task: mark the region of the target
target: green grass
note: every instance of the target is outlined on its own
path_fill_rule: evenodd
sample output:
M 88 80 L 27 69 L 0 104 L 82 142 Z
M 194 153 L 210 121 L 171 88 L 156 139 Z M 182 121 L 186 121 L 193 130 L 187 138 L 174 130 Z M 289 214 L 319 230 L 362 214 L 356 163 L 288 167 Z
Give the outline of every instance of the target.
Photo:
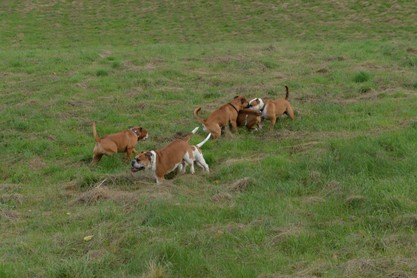
M 7 1 L 0 4 L 0 127 L 1 162 L 0 167 L 0 277 L 161 277 L 228 277 L 322 276 L 331 277 L 358 277 L 416 276 L 415 234 L 417 219 L 416 177 L 417 157 L 416 39 L 415 4 L 411 2 L 391 3 L 387 1 L 378 3 L 297 1 L 282 4 L 267 1 L 213 2 L 205 1 L 183 2 L 125 1 L 121 2 Z M 179 132 L 188 132 L 198 125 L 191 112 L 200 105 L 204 116 L 236 96 L 283 98 L 286 84 L 290 87 L 290 102 L 296 112 L 295 122 L 283 117 L 271 132 L 266 128 L 254 133 L 241 129 L 238 134 L 228 135 L 204 145 L 203 152 L 212 172 L 205 176 L 198 167 L 194 176 L 188 174 L 168 179 L 162 186 L 155 186 L 151 172 L 139 172 L 132 177 L 122 155 L 106 156 L 95 168 L 89 165 L 94 144 L 91 123 L 97 121 L 97 134 L 103 135 L 139 125 L 150 130 L 149 140 L 137 144 L 138 151 L 163 147 Z M 192 143 L 200 142 L 206 136 L 201 129 L 192 139 Z M 89 235 L 94 236 L 89 242 L 82 239 Z

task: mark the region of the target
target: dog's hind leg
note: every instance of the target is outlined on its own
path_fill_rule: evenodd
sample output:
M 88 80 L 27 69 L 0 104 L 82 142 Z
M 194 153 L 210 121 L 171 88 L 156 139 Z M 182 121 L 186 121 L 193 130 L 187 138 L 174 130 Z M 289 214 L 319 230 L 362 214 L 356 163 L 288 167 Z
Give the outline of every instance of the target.
M 203 170 L 204 171 L 208 173 L 209 173 L 209 167 L 207 163 L 205 162 L 204 158 L 202 159 L 200 159 L 196 161 L 197 165 L 201 167 Z
M 184 162 L 186 162 L 184 163 L 190 165 L 190 173 L 193 174 L 195 173 L 194 164 L 194 163 L 193 159 L 190 158 L 188 154 L 188 153 L 184 156 L 183 161 Z M 185 166 L 184 168 L 184 173 L 185 171 Z
M 292 119 L 290 120 L 294 120 L 294 112 L 291 106 L 289 105 L 288 105 L 285 113 Z
M 222 131 L 221 127 L 218 125 L 212 127 L 208 130 L 211 132 L 213 140 L 214 139 L 216 139 L 220 138 Z

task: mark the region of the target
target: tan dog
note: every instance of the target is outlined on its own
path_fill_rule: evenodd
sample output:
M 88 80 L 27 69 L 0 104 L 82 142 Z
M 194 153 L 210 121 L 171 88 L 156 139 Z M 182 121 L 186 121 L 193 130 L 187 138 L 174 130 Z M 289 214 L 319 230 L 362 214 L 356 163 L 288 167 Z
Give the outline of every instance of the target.
M 241 96 L 236 96 L 231 102 L 222 106 L 218 109 L 212 112 L 206 119 L 202 119 L 198 114 L 201 109 L 201 107 L 194 109 L 194 115 L 199 122 L 203 124 L 205 131 L 211 133 L 214 139 L 220 138 L 222 129 L 228 126 L 230 127 L 232 132 L 237 132 L 237 120 L 239 111 L 248 106 L 248 102 L 246 98 Z
M 271 120 L 270 127 L 272 130 L 275 125 L 277 118 L 286 113 L 293 121 L 294 119 L 294 112 L 288 100 L 289 96 L 289 90 L 287 86 L 285 86 L 286 90 L 286 95 L 285 99 L 273 100 L 266 100 L 264 101 L 260 98 L 252 99 L 249 103 L 249 109 L 261 112 L 262 114 L 262 118 Z
M 144 151 L 137 155 L 131 163 L 131 173 L 146 169 L 151 169 L 154 173 L 155 178 L 158 185 L 164 181 L 164 176 L 178 168 L 180 172 L 184 172 L 183 167 L 184 169 L 183 161 L 191 166 L 195 161 L 191 159 L 192 153 L 191 147 L 188 143 L 191 137 L 198 129 L 198 127 L 193 130 L 191 134 L 182 139 L 177 139 L 172 142 L 163 148 L 158 150 Z M 208 140 L 210 134 L 202 143 Z
M 201 148 L 209 139 L 211 135 L 211 133 L 209 133 L 209 134 L 203 141 L 196 145 L 192 146 L 190 146 L 186 154 L 184 155 L 188 157 L 188 160 L 192 161 L 192 164 L 190 164 L 190 170 L 191 174 L 195 174 L 194 163 L 195 163 L 200 167 L 207 173 L 209 173 L 209 167 L 204 158 L 203 155 Z M 183 166 L 182 173 L 186 173 L 186 167 L 189 165 L 186 158 L 184 158 L 183 161 Z
M 96 122 L 93 122 L 93 133 L 96 143 L 93 152 L 93 159 L 91 163 L 94 164 L 98 163 L 101 159 L 104 154 L 109 156 L 115 153 L 122 152 L 126 152 L 126 160 L 129 161 L 131 157 L 132 153 L 136 153 L 135 146 L 139 140 L 145 140 L 148 138 L 148 134 L 147 130 L 139 126 L 130 128 L 127 130 L 105 136 L 101 138 L 97 135 L 96 126 Z
M 258 130 L 262 128 L 261 119 L 261 113 L 255 114 L 254 115 L 252 110 L 252 113 L 248 113 L 247 109 L 244 109 L 240 111 L 239 112 L 237 120 L 237 126 L 240 127 L 245 127 L 249 130 Z

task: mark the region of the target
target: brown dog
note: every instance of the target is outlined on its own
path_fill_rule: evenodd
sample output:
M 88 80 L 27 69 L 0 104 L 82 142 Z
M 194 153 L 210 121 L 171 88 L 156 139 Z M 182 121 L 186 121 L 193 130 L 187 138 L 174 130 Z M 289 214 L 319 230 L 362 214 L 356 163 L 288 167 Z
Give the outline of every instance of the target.
M 293 121 L 294 119 L 294 112 L 288 100 L 289 96 L 289 90 L 287 86 L 285 86 L 286 90 L 286 95 L 285 99 L 273 100 L 266 100 L 264 101 L 260 98 L 252 99 L 249 103 L 249 109 L 261 112 L 262 114 L 262 118 L 271 120 L 270 129 L 272 129 L 276 122 L 277 118 L 286 113 Z
M 172 142 L 163 148 L 158 150 L 144 151 L 137 155 L 131 163 L 131 173 L 150 168 L 154 173 L 155 178 L 158 185 L 164 181 L 164 176 L 178 168 L 180 172 L 185 173 L 185 163 L 192 166 L 194 162 L 192 146 L 188 143 L 191 137 L 198 129 L 198 127 L 191 132 L 191 134 L 182 139 L 177 139 Z M 205 140 L 197 145 L 200 146 L 208 140 L 210 136 L 210 133 Z M 208 172 L 208 165 L 207 170 Z
M 145 140 L 148 138 L 148 134 L 147 130 L 141 127 L 133 127 L 123 131 L 105 136 L 101 138 L 97 135 L 96 126 L 96 122 L 93 122 L 93 133 L 96 143 L 93 152 L 93 159 L 91 163 L 94 164 L 98 163 L 101 159 L 103 155 L 111 155 L 118 152 L 126 152 L 126 160 L 129 161 L 132 154 L 132 152 L 136 153 L 135 146 L 139 140 Z
M 237 129 L 237 120 L 239 111 L 247 107 L 249 103 L 245 97 L 240 96 L 236 96 L 231 102 L 222 106 L 218 109 L 212 112 L 206 119 L 202 119 L 198 114 L 201 109 L 201 107 L 194 109 L 194 115 L 199 122 L 203 124 L 205 131 L 211 133 L 214 139 L 220 138 L 222 129 L 228 126 L 230 127 L 232 132 L 235 132 Z
M 249 130 L 258 130 L 262 128 L 261 121 L 261 112 L 256 112 L 259 114 L 253 114 L 254 111 L 252 111 L 248 112 L 247 109 L 244 109 L 240 111 L 239 112 L 237 120 L 237 126 L 240 127 L 245 127 Z

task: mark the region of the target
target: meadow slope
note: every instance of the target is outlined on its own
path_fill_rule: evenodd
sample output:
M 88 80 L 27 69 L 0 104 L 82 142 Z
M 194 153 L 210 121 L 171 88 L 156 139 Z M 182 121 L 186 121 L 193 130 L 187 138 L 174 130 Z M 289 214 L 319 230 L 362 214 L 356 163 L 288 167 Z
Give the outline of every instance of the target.
M 413 1 L 366 3 L 355 1 L 290 1 L 282 4 L 271 1 L 93 1 L 1 1 L 0 6 L 0 160 L 0 277 L 378 277 L 417 277 L 416 231 L 417 227 L 417 38 L 417 7 Z M 236 96 L 283 98 L 286 84 L 290 89 L 290 101 L 297 115 L 294 122 L 283 116 L 273 130 L 250 132 L 243 129 L 206 144 L 203 150 L 211 171 L 207 176 L 198 168 L 195 175 L 171 175 L 162 186 L 156 186 L 150 172 L 139 172 L 132 176 L 121 154 L 105 158 L 95 167 L 90 166 L 94 141 L 91 123 L 96 120 L 99 136 L 139 125 L 150 130 L 149 140 L 137 144 L 137 151 L 159 148 L 199 125 L 191 112 L 200 105 L 204 116 Z M 192 139 L 192 143 L 200 142 L 206 135 L 201 129 Z

